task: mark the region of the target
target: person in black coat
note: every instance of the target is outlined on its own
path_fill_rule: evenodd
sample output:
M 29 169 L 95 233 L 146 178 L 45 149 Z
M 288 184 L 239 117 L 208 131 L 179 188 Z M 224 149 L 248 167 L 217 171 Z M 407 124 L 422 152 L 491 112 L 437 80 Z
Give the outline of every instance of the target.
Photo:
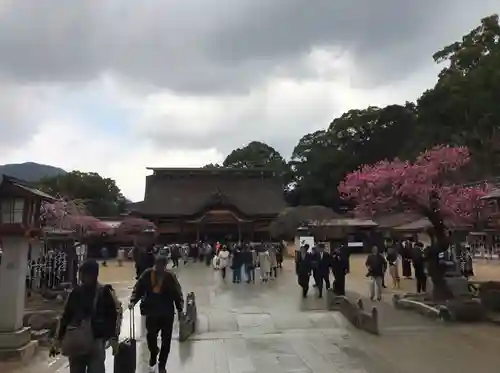
M 296 272 L 299 286 L 302 288 L 302 294 L 303 298 L 307 297 L 309 286 L 309 281 L 312 269 L 311 260 L 311 254 L 308 253 L 309 245 L 304 245 L 306 246 L 301 247 L 300 251 L 296 254 L 296 262 L 295 260 L 296 268 Z
M 139 277 L 146 269 L 151 268 L 155 265 L 155 259 L 154 248 L 153 246 L 149 246 L 148 248 L 140 250 L 138 260 L 138 266 L 137 270 L 138 274 Z
M 242 269 L 244 262 L 244 258 L 242 254 L 243 254 L 240 247 L 238 246 L 237 245 L 232 253 L 232 261 L 231 266 L 233 277 L 232 282 L 235 283 L 240 283 L 241 281 L 241 275 Z
M 130 300 L 128 308 L 133 309 L 136 303 L 143 300 L 142 313 L 145 317 L 146 337 L 147 345 L 150 353 L 149 366 L 152 371 L 158 363 L 158 373 L 166 373 L 166 364 L 170 351 L 175 312 L 180 320 L 183 314 L 184 301 L 181 287 L 174 273 L 166 270 L 167 262 L 167 258 L 163 256 L 158 256 L 155 260 L 154 266 L 145 270 L 141 275 L 134 287 Z M 158 349 L 158 335 L 161 335 L 161 347 Z
M 401 243 L 400 253 L 402 258 L 402 275 L 407 279 L 411 279 L 412 277 L 411 260 L 412 260 L 413 250 L 414 247 L 411 241 L 407 240 L 406 240 Z
M 412 259 L 415 275 L 416 281 L 416 287 L 417 293 L 425 293 L 427 290 L 427 276 L 425 267 L 426 265 L 425 260 L 424 249 L 423 245 L 419 241 L 415 246 L 413 250 L 413 254 Z
M 280 242 L 277 246 L 276 251 L 277 266 L 278 268 L 282 268 L 283 260 L 283 255 L 284 247 L 283 243 Z
M 316 264 L 314 272 L 314 278 L 316 286 L 318 290 L 318 297 L 322 299 L 323 291 L 323 285 L 325 285 L 327 290 L 330 288 L 330 272 L 332 261 L 330 254 L 324 251 L 324 244 L 319 244 L 314 254 L 314 263 Z
M 336 248 L 331 255 L 331 266 L 334 277 L 334 281 L 333 288 L 334 294 L 340 296 L 345 296 L 345 279 L 347 271 L 347 266 L 345 261 L 340 252 L 340 248 Z

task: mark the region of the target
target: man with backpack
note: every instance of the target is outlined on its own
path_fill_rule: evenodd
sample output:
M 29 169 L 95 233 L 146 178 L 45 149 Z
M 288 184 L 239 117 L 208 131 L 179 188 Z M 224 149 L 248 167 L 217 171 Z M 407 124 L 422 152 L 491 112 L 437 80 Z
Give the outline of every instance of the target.
M 183 297 L 181 287 L 175 274 L 166 269 L 167 263 L 167 258 L 162 256 L 158 256 L 155 261 L 153 268 L 146 269 L 141 275 L 136 283 L 130 299 L 129 309 L 132 309 L 138 301 L 142 299 L 141 312 L 145 317 L 145 321 L 147 334 L 147 343 L 150 354 L 149 365 L 150 371 L 154 372 L 158 363 L 158 373 L 166 373 L 166 365 L 170 350 L 174 319 L 175 312 L 176 310 L 179 318 L 183 315 Z M 161 348 L 159 349 L 157 344 L 158 334 L 161 334 Z
M 75 287 L 69 295 L 55 336 L 55 341 L 49 355 L 54 356 L 61 352 L 68 357 L 70 373 L 86 372 L 91 373 L 105 373 L 105 349 L 107 345 L 112 346 L 114 354 L 118 345 L 118 337 L 121 329 L 122 309 L 121 304 L 118 300 L 111 285 L 102 285 L 98 282 L 99 264 L 93 260 L 88 260 L 82 264 L 79 270 L 81 285 Z

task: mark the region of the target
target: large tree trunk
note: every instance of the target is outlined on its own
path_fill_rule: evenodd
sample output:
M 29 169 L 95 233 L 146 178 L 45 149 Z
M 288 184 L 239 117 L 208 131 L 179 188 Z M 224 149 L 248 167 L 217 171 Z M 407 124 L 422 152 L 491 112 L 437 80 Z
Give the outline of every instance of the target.
M 427 212 L 426 216 L 432 224 L 433 226 L 436 242 L 430 249 L 427 255 L 428 267 L 429 276 L 430 276 L 433 283 L 433 298 L 437 301 L 444 301 L 453 298 L 453 295 L 445 279 L 446 268 L 440 265 L 439 254 L 446 251 L 449 246 L 449 238 L 447 235 L 447 230 L 440 212 L 435 209 L 432 210 Z

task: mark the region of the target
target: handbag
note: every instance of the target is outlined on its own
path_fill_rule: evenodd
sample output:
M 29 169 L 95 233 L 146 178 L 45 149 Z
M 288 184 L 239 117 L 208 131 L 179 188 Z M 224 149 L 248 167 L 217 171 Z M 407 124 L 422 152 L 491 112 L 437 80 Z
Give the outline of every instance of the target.
M 101 292 L 101 286 L 98 284 L 93 302 L 92 311 L 90 316 L 83 319 L 77 323 L 68 325 L 61 343 L 61 351 L 63 355 L 71 358 L 84 355 L 87 355 L 91 353 L 95 343 L 92 327 L 92 317 L 95 312 L 98 299 Z

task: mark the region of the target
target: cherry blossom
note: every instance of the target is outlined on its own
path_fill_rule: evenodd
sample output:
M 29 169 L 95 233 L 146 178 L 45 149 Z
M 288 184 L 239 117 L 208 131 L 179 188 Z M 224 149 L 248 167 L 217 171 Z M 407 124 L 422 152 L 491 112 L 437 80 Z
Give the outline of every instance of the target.
M 484 218 L 488 210 L 488 202 L 481 200 L 492 188 L 486 183 L 469 186 L 454 182 L 459 180 L 459 171 L 470 162 L 470 153 L 466 147 L 437 146 L 420 154 L 414 162 L 397 159 L 390 161 L 382 161 L 372 165 L 364 165 L 359 169 L 347 175 L 344 180 L 339 186 L 339 190 L 342 196 L 357 203 L 356 212 L 362 215 L 372 215 L 380 212 L 407 211 L 428 216 L 433 206 L 432 200 L 436 202 L 439 214 L 444 220 L 447 226 L 454 225 L 468 226 Z
M 90 234 L 111 233 L 109 226 L 100 220 L 88 214 L 83 205 L 77 201 L 67 201 L 62 199 L 51 203 L 43 203 L 41 210 L 41 215 L 44 225 L 43 226 L 61 229 L 81 231 Z
M 141 233 L 145 231 L 149 231 L 154 232 L 156 231 L 156 226 L 150 221 L 145 219 L 133 217 L 126 217 L 120 224 L 116 230 L 116 235 L 132 235 Z

